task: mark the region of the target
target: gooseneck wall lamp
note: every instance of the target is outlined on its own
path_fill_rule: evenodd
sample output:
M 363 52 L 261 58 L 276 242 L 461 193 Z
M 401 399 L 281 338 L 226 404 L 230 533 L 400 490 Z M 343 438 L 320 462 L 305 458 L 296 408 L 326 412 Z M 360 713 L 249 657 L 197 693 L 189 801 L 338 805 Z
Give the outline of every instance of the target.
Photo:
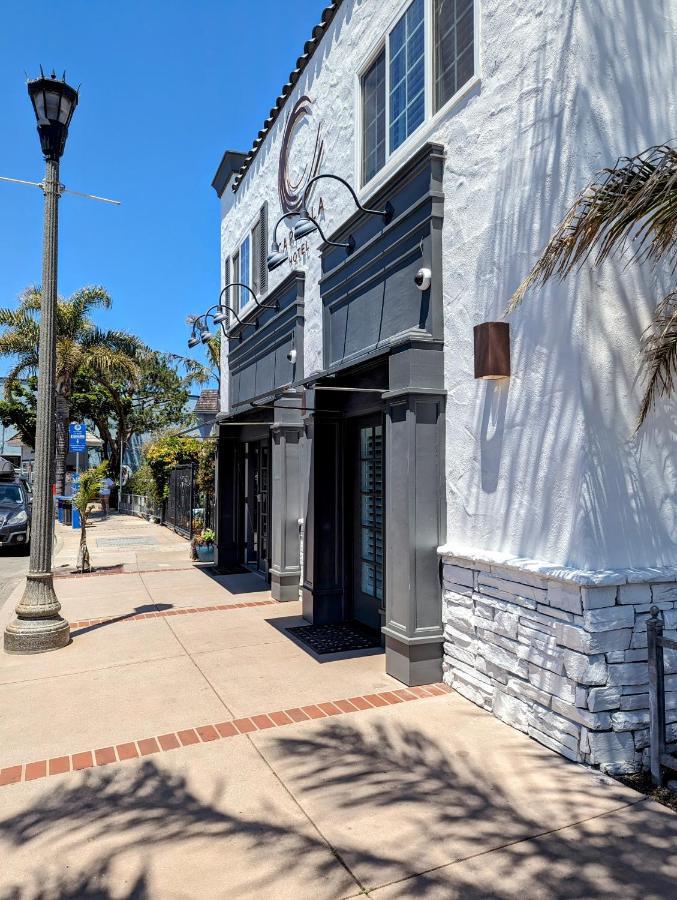
M 223 302 L 224 295 L 232 287 L 245 288 L 251 295 L 257 309 L 271 309 L 278 310 L 280 305 L 276 302 L 271 304 L 261 303 L 250 286 L 242 282 L 230 282 L 221 291 L 218 303 L 209 308 L 206 312 L 199 316 L 188 316 L 188 324 L 192 325 L 191 335 L 188 341 L 188 347 L 192 349 L 201 343 L 206 345 L 213 336 L 207 324 L 208 319 L 212 320 L 214 325 L 221 325 L 224 336 L 228 337 L 227 323 L 231 314 L 240 326 L 250 325 L 254 328 L 258 327 L 257 320 L 244 322 L 232 306 Z
M 343 247 L 348 255 L 354 251 L 356 244 L 353 236 L 349 235 L 346 242 L 335 242 L 326 238 L 318 221 L 309 214 L 307 207 L 307 198 L 309 190 L 319 179 L 328 178 L 338 181 L 348 189 L 358 209 L 367 214 L 381 216 L 387 226 L 394 216 L 394 208 L 389 201 L 382 210 L 367 208 L 361 204 L 352 186 L 343 178 L 332 173 L 321 173 L 310 179 L 303 193 L 302 209 L 300 213 L 291 212 L 285 213 L 278 220 L 273 231 L 273 238 L 269 255 L 267 259 L 268 270 L 272 271 L 281 265 L 287 258 L 288 254 L 280 250 L 277 240 L 277 228 L 284 218 L 298 215 L 299 217 L 293 228 L 294 239 L 299 240 L 316 231 L 327 245 L 332 246 Z

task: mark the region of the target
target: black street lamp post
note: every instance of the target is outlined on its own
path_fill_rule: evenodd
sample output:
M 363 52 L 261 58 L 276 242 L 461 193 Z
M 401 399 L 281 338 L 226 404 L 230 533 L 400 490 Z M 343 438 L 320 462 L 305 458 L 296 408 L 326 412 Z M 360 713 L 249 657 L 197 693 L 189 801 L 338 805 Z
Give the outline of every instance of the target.
M 51 490 L 51 469 L 55 446 L 54 435 L 56 351 L 57 256 L 58 242 L 58 202 L 61 191 L 59 179 L 59 162 L 64 150 L 70 122 L 78 100 L 78 91 L 52 74 L 51 78 L 44 76 L 28 82 L 28 91 L 36 114 L 38 131 L 46 166 L 43 188 L 45 199 L 41 310 L 39 340 L 39 361 L 30 563 L 25 591 L 16 609 L 17 618 L 5 628 L 4 649 L 11 653 L 37 653 L 60 648 L 68 644 L 70 637 L 70 625 L 60 614 L 60 605 L 53 587 L 52 554 L 53 504 Z

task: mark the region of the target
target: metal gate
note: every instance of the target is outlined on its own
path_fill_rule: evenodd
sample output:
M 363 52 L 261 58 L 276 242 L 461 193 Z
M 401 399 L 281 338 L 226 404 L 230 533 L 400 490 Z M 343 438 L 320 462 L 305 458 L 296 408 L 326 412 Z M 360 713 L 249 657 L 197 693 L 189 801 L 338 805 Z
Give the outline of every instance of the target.
M 192 534 L 193 487 L 194 477 L 193 466 L 189 464 L 176 467 L 170 471 L 168 487 L 169 491 L 166 508 L 165 524 L 184 537 L 190 539 Z

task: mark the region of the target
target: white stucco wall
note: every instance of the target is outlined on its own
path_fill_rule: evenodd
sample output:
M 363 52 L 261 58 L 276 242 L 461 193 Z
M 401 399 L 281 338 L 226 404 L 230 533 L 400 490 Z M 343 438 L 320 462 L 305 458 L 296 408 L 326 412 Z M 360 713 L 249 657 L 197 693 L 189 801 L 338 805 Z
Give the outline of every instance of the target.
M 445 175 L 444 272 L 448 538 L 457 548 L 496 551 L 591 569 L 672 564 L 677 556 L 677 408 L 665 402 L 637 438 L 632 434 L 642 388 L 635 381 L 640 336 L 665 285 L 651 272 L 610 262 L 601 269 L 587 268 L 567 282 L 530 295 L 512 319 L 512 378 L 499 384 L 473 381 L 472 325 L 499 316 L 573 198 L 597 168 L 674 136 L 675 106 L 677 5 L 669 0 L 585 0 L 479 0 L 480 77 L 460 101 L 420 128 L 362 194 L 365 200 L 411 151 L 430 139 L 446 145 Z M 281 211 L 276 191 L 279 152 L 286 116 L 298 95 L 308 94 L 323 125 L 324 168 L 356 182 L 354 126 L 356 74 L 402 7 L 396 0 L 346 0 L 235 195 L 228 186 L 222 200 L 222 257 L 233 253 L 262 202 L 268 200 L 270 229 Z M 322 368 L 319 238 L 313 235 L 306 270 L 305 375 Z M 326 180 L 321 187 L 329 233 L 353 211 L 350 199 L 339 185 Z M 268 276 L 273 289 L 290 271 L 285 265 Z M 221 401 L 227 409 L 225 368 Z

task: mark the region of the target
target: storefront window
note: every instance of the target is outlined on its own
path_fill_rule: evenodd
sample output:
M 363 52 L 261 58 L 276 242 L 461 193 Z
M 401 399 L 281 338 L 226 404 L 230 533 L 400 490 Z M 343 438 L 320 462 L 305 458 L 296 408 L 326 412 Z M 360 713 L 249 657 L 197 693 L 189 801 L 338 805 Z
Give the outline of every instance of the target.
M 435 72 L 434 111 L 438 110 L 472 77 L 474 68 L 474 17 L 473 0 L 433 0 L 434 24 Z

